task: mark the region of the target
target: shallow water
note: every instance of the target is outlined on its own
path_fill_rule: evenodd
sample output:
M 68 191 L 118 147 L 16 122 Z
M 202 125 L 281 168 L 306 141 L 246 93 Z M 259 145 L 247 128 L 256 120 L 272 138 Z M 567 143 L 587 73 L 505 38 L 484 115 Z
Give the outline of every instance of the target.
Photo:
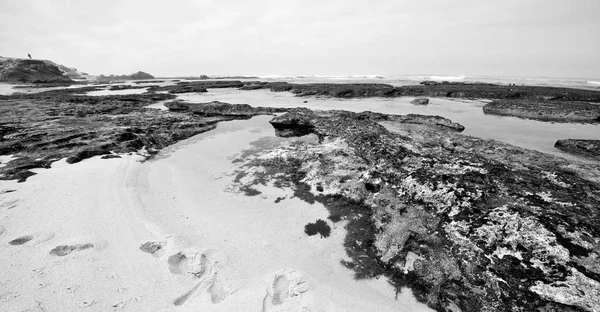
M 303 273 L 310 282 L 310 291 L 321 300 L 331 301 L 338 310 L 351 311 L 432 311 L 424 305 L 417 302 L 408 290 L 396 295 L 395 289 L 382 278 L 370 280 L 355 280 L 352 272 L 339 262 L 346 257 L 343 245 L 345 234 L 342 222 L 334 224 L 327 221 L 331 227 L 328 239 L 317 235 L 310 236 L 305 233 L 306 224 L 320 220 L 327 220 L 329 213 L 321 203 L 310 204 L 294 197 L 292 189 L 283 189 L 268 185 L 253 185 L 258 194 L 249 197 L 234 187 L 239 165 L 236 160 L 272 147 L 288 140 L 302 140 L 315 141 L 313 136 L 298 138 L 277 138 L 268 121 L 271 116 L 259 116 L 252 119 L 220 123 L 216 129 L 177 143 L 160 152 L 157 158 L 141 168 L 140 185 L 147 185 L 140 199 L 151 221 L 173 236 L 175 240 L 186 242 L 186 248 L 210 249 L 214 254 L 223 254 L 228 260 L 218 273 L 230 280 L 243 281 L 242 285 L 251 285 L 282 268 L 289 268 Z M 264 294 L 265 285 L 256 290 L 242 287 L 218 305 L 206 307 L 212 310 L 236 310 L 226 305 L 239 300 L 251 299 L 249 310 L 255 303 L 252 293 Z
M 109 90 L 108 88 L 103 90 L 92 91 L 85 93 L 85 95 L 94 96 L 98 96 L 117 95 L 140 94 L 147 92 L 147 88 L 132 89 L 116 90 Z
M 485 115 L 482 109 L 487 101 L 473 100 L 460 100 L 441 98 L 430 98 L 429 105 L 414 105 L 409 103 L 415 97 L 341 99 L 318 97 L 297 97 L 288 92 L 273 92 L 266 90 L 256 90 L 246 91 L 234 89 L 209 89 L 208 93 L 191 93 L 178 95 L 179 99 L 192 102 L 200 102 L 219 101 L 238 104 L 249 104 L 253 106 L 282 107 L 305 107 L 324 110 L 331 109 L 340 109 L 357 112 L 366 111 L 372 111 L 393 114 L 406 114 L 413 113 L 418 114 L 437 115 L 448 118 L 465 126 L 464 134 L 486 139 L 492 139 L 529 149 L 535 150 L 573 160 L 578 160 L 586 162 L 595 162 L 588 159 L 568 154 L 553 147 L 557 139 L 600 139 L 600 125 L 596 124 L 544 122 L 507 116 Z

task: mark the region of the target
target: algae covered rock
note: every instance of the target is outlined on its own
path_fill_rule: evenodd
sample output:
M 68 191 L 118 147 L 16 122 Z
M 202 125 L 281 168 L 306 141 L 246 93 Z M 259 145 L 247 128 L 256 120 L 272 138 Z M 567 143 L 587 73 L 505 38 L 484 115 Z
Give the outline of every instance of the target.
M 421 105 L 425 105 L 429 104 L 429 99 L 427 98 L 417 98 L 413 100 L 412 99 L 411 104 Z
M 587 157 L 594 159 L 600 160 L 600 140 L 593 140 L 571 139 L 565 139 L 563 140 L 557 140 L 554 146 L 559 149 L 566 152 Z
M 276 185 L 294 187 L 296 196 L 309 202 L 320 201 L 330 212 L 331 222 L 345 221 L 347 258 L 342 262 L 354 271 L 357 278 L 369 278 L 384 275 L 399 288 L 409 285 L 418 298 L 437 310 L 488 311 L 533 311 L 547 309 L 570 311 L 597 311 L 600 286 L 600 183 L 600 168 L 596 165 L 570 162 L 560 158 L 498 142 L 465 136 L 436 126 L 408 123 L 373 113 L 353 113 L 341 111 L 312 112 L 306 109 L 296 109 L 270 121 L 278 132 L 300 127 L 319 136 L 319 142 L 290 142 L 247 159 L 247 167 L 254 171 L 245 178 L 250 184 L 271 181 Z

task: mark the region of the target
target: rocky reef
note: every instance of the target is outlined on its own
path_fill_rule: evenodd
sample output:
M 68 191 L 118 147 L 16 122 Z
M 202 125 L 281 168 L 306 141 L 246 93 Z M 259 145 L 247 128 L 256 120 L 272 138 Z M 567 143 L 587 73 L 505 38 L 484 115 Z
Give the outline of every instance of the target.
M 460 132 L 466 129 L 462 125 L 455 123 L 448 119 L 438 116 L 423 115 L 415 114 L 401 115 L 385 114 L 367 111 L 366 112 L 356 113 L 345 111 L 336 110 L 326 111 L 315 111 L 305 108 L 295 108 L 282 117 L 275 118 L 270 121 L 279 136 L 285 137 L 294 136 L 300 136 L 311 133 L 315 133 L 315 128 L 318 128 L 322 122 L 329 122 L 329 119 L 338 116 L 345 116 L 352 119 L 376 121 L 390 121 L 409 124 L 417 124 L 440 127 L 442 129 Z M 322 135 L 317 132 L 316 135 Z
M 345 243 L 348 259 L 342 262 L 355 271 L 357 278 L 369 278 L 384 275 L 397 287 L 410 286 L 419 300 L 440 311 L 600 311 L 600 213 L 600 167 L 579 163 L 494 141 L 469 137 L 434 125 L 408 123 L 392 118 L 372 118 L 368 115 L 341 111 L 313 112 L 306 109 L 295 109 L 270 121 L 277 132 L 286 136 L 313 133 L 319 137 L 319 143 L 289 142 L 273 149 L 249 156 L 242 161 L 249 187 L 256 183 L 272 183 L 276 186 L 294 188 L 294 195 L 309 202 L 321 202 L 330 212 L 329 222 L 343 224 L 347 232 Z
M 77 94 L 99 89 L 96 87 L 85 87 L 30 94 L 19 94 L 8 96 L 0 96 L 0 155 L 12 155 L 12 159 L 0 167 L 0 179 L 17 179 L 22 182 L 35 173 L 29 169 L 40 168 L 48 168 L 52 162 L 64 158 L 69 163 L 75 163 L 87 158 L 102 154 L 108 158 L 117 153 L 141 153 L 150 158 L 161 149 L 176 142 L 212 129 L 221 121 L 250 117 L 259 114 L 270 114 L 268 110 L 257 110 L 249 106 L 231 108 L 229 112 L 219 110 L 228 104 L 206 104 L 204 114 L 192 109 L 185 113 L 145 108 L 150 104 L 175 98 L 175 95 L 146 93 L 140 95 L 86 96 Z
M 557 101 L 541 100 L 495 100 L 483 106 L 483 112 L 487 114 L 513 116 L 544 121 L 573 122 L 586 122 L 593 123 L 600 122 L 600 104 L 583 102 L 555 100 Z
M 437 82 L 425 82 L 418 85 L 413 85 L 396 87 L 386 84 L 295 84 L 284 82 L 272 82 L 246 81 L 240 89 L 246 90 L 265 89 L 276 92 L 290 92 L 300 96 L 325 96 L 341 98 L 372 97 L 392 97 L 409 96 L 420 97 L 412 104 L 427 104 L 424 97 L 442 97 L 476 99 L 488 99 L 495 100 L 483 107 L 486 114 L 507 115 L 546 121 L 577 122 L 600 122 L 600 92 L 591 90 L 584 90 L 564 88 L 531 86 L 500 85 L 483 83 Z
M 152 86 L 147 90 L 152 91 L 166 91 L 172 94 L 185 93 L 200 93 L 207 92 L 207 88 L 240 88 L 244 86 L 243 82 L 236 80 L 204 80 L 200 81 L 186 81 L 178 82 L 174 85 L 164 86 Z
M 209 117 L 214 116 L 221 116 L 236 117 L 244 119 L 259 115 L 270 115 L 287 111 L 287 109 L 266 107 L 253 107 L 247 104 L 232 104 L 216 101 L 205 103 L 193 103 L 181 101 L 172 101 L 164 104 L 170 111 L 183 112 L 189 112 L 195 115 L 205 116 Z
M 554 146 L 555 147 L 565 152 L 583 156 L 598 160 L 600 160 L 600 140 L 593 140 L 571 139 L 564 139 L 562 140 L 557 140 Z

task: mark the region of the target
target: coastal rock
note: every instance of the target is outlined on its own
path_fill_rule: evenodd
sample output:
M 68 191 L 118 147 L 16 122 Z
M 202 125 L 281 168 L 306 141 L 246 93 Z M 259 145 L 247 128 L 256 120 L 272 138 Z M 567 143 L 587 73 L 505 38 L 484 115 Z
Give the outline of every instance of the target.
M 486 114 L 512 116 L 523 118 L 545 121 L 572 122 L 588 122 L 593 123 L 600 122 L 600 104 L 587 103 L 583 102 L 563 101 L 546 101 L 524 100 L 495 100 L 483 106 L 483 112 Z
M 412 99 L 411 104 L 420 105 L 427 105 L 429 103 L 429 99 L 427 98 L 417 98 L 413 100 Z
M 152 91 L 166 91 L 172 94 L 184 93 L 197 92 L 207 92 L 207 88 L 239 88 L 244 86 L 243 82 L 235 80 L 203 80 L 201 81 L 178 81 L 175 85 L 161 86 L 152 86 L 147 90 Z
M 13 155 L 12 159 L 0 167 L 0 179 L 24 181 L 35 173 L 30 170 L 36 168 L 49 168 L 51 163 L 65 157 L 68 163 L 76 163 L 87 158 L 99 155 L 107 156 L 116 153 L 138 152 L 144 148 L 144 157 L 151 157 L 163 148 L 176 142 L 215 128 L 217 122 L 241 118 L 249 118 L 256 114 L 277 112 L 276 109 L 253 108 L 248 106 L 229 106 L 229 104 L 215 104 L 205 105 L 195 113 L 186 114 L 147 108 L 151 104 L 175 98 L 172 94 L 146 94 L 98 96 L 87 96 L 79 94 L 99 89 L 96 87 L 82 87 L 28 94 L 17 94 L 9 96 L 0 96 L 0 155 Z
M 195 86 L 207 88 L 239 88 L 245 85 L 244 83 L 238 80 L 204 80 L 202 81 L 185 81 L 177 82 L 177 85 L 182 86 Z
M 73 80 L 64 74 L 64 73 L 56 64 L 49 61 L 0 57 L 0 81 L 4 82 L 23 83 L 51 83 L 58 84 L 73 83 Z
M 325 96 L 343 98 L 368 97 L 398 97 L 402 96 L 421 97 L 440 97 L 486 99 L 506 99 L 536 101 L 543 99 L 550 101 L 577 102 L 589 102 L 600 103 L 600 92 L 593 90 L 573 89 L 553 87 L 500 85 L 486 83 L 444 82 L 427 81 L 417 85 L 409 85 L 396 87 L 386 84 L 332 84 L 328 83 L 312 84 L 297 84 L 285 82 L 271 82 L 247 81 L 239 88 L 244 90 L 265 89 L 275 92 L 291 92 L 299 96 Z
M 110 75 L 108 76 L 102 75 L 95 77 L 95 80 L 99 82 L 112 82 L 126 80 L 143 80 L 154 79 L 154 76 L 151 75 L 142 71 L 138 71 L 138 72 L 128 75 Z
M 286 114 L 273 118 L 270 122 L 276 130 L 278 135 L 285 136 L 292 136 L 303 135 L 314 132 L 316 126 L 322 122 L 327 118 L 333 116 L 344 116 L 361 120 L 366 119 L 373 121 L 392 121 L 400 123 L 418 124 L 422 125 L 438 127 L 448 130 L 460 132 L 466 129 L 462 125 L 455 123 L 448 119 L 440 116 L 421 115 L 417 114 L 399 115 L 377 113 L 368 111 L 359 113 L 331 110 L 333 111 L 315 111 L 305 108 L 297 108 L 289 110 Z
M 294 109 L 270 121 L 277 130 L 300 127 L 319 136 L 319 142 L 290 142 L 247 158 L 244 166 L 254 170 L 244 177 L 248 188 L 254 183 L 266 183 L 293 188 L 295 196 L 308 202 L 320 202 L 329 210 L 332 223 L 345 220 L 347 260 L 342 263 L 355 271 L 357 278 L 370 278 L 385 275 L 399 288 L 411 286 L 415 296 L 433 308 L 443 310 L 449 307 L 463 311 L 535 311 L 541 309 L 596 311 L 600 287 L 597 261 L 600 247 L 600 170 L 599 166 L 580 163 L 494 141 L 480 139 L 437 128 L 399 122 L 368 113 L 360 114 L 342 111 L 311 111 L 307 109 Z
M 203 116 L 221 116 L 245 118 L 249 118 L 253 116 L 264 115 L 270 115 L 287 111 L 287 109 L 281 108 L 259 107 L 253 107 L 247 104 L 232 104 L 216 101 L 205 103 L 193 103 L 181 101 L 173 101 L 163 104 L 172 111 L 187 111 L 193 114 Z
M 173 86 L 167 91 L 171 94 L 190 93 L 201 93 L 208 92 L 208 91 L 205 87 L 196 85 L 183 85 L 179 86 Z
M 580 155 L 598 160 L 600 160 L 600 140 L 593 140 L 571 139 L 565 139 L 563 140 L 557 140 L 554 146 L 555 147 L 565 152 Z

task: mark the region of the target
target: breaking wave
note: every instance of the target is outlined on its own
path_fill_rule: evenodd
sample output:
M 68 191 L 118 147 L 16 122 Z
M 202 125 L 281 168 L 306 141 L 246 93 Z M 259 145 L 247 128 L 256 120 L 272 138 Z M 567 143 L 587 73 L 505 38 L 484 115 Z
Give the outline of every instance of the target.
M 458 75 L 460 76 L 432 76 L 431 75 L 430 80 L 441 81 L 452 81 L 461 80 L 466 78 L 466 76 L 462 75 Z

